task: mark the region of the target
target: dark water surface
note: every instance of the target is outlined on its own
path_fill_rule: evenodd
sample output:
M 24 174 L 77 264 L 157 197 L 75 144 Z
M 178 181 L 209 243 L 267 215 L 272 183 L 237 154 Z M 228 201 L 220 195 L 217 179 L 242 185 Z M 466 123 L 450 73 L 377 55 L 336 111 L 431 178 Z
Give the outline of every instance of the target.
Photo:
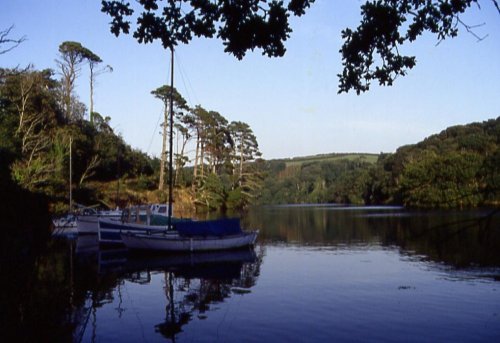
M 148 341 L 209 342 L 319 342 L 342 341 L 407 342 L 500 342 L 500 213 L 489 210 L 461 211 L 411 211 L 388 207 L 278 206 L 252 210 L 243 220 L 244 227 L 260 229 L 258 244 L 253 250 L 187 255 L 132 255 L 122 250 L 98 250 L 93 236 L 80 237 L 76 240 L 57 240 L 45 255 L 37 259 L 27 274 L 3 275 L 2 303 L 11 317 L 3 319 L 8 331 L 27 341 L 128 342 Z

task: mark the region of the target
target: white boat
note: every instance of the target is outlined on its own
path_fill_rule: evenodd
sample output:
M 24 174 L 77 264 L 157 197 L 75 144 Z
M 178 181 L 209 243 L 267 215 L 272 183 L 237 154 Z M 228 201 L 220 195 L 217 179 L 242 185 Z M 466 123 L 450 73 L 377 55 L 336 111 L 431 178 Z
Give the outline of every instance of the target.
M 134 233 L 125 231 L 121 235 L 122 241 L 128 249 L 137 250 L 147 250 L 158 251 L 177 252 L 182 251 L 187 252 L 224 250 L 235 249 L 247 246 L 251 246 L 255 244 L 258 232 L 257 231 L 247 232 L 243 232 L 239 234 L 222 236 L 222 237 L 213 236 L 201 237 L 203 236 L 193 237 L 184 237 L 175 232 L 169 232 L 145 234 L 141 233 Z
M 53 219 L 52 222 L 53 225 L 55 230 L 61 229 L 76 228 L 77 226 L 77 219 L 75 215 L 71 214 L 66 214 L 66 215 Z
M 118 209 L 106 211 L 98 211 L 91 209 L 93 211 L 84 210 L 81 215 L 78 216 L 77 223 L 78 234 L 98 234 L 98 223 L 99 219 L 109 219 L 113 222 L 117 222 L 123 220 L 127 217 L 127 222 L 129 216 L 134 212 L 134 208 L 130 209 Z M 152 204 L 150 205 L 146 205 L 140 206 L 141 215 L 146 216 L 148 212 L 151 216 L 167 218 L 168 213 L 167 204 Z
M 168 214 L 167 205 L 161 204 L 153 204 L 151 205 L 142 205 L 124 209 L 118 218 L 114 217 L 99 217 L 97 220 L 97 226 L 98 240 L 100 244 L 123 244 L 120 233 L 124 231 L 135 233 L 160 233 L 167 230 Z M 185 221 L 185 219 L 172 218 L 172 222 Z
M 58 237 L 73 238 L 78 235 L 77 228 L 76 216 L 72 214 L 68 214 L 58 218 L 53 219 L 52 223 L 53 225 L 53 229 L 51 235 L 54 237 Z
M 121 238 L 123 242 L 128 249 L 139 250 L 148 250 L 174 252 L 185 251 L 209 251 L 234 249 L 254 245 L 259 231 L 242 231 L 239 223 L 239 219 L 221 219 L 219 220 L 203 221 L 181 222 L 174 224 L 174 230 L 140 232 L 125 229 L 121 231 Z
M 120 219 L 122 215 L 122 211 L 118 209 L 114 210 L 107 210 L 97 211 L 93 209 L 84 209 L 82 213 L 77 216 L 77 220 L 76 222 L 77 226 L 78 234 L 97 234 L 98 228 L 98 222 L 99 218 L 111 218 L 116 220 Z

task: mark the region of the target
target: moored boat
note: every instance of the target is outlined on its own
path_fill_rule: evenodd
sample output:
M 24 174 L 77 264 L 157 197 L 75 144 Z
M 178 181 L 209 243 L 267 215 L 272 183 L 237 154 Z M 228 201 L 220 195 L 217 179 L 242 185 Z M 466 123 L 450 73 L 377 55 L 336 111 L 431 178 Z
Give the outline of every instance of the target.
M 221 219 L 217 220 L 184 222 L 179 222 L 173 225 L 175 229 L 155 232 L 153 231 L 140 233 L 125 229 L 121 233 L 121 238 L 123 242 L 128 249 L 139 250 L 148 250 L 174 252 L 185 251 L 203 251 L 226 250 L 239 248 L 254 245 L 257 237 L 258 231 L 244 231 L 241 229 L 239 219 Z
M 153 224 L 158 223 L 157 225 L 161 225 L 162 223 L 166 223 L 166 219 L 168 214 L 168 209 L 166 204 L 152 204 L 148 205 L 144 205 L 131 208 L 110 210 L 108 211 L 102 211 L 84 212 L 78 216 L 77 224 L 78 234 L 98 234 L 98 223 L 99 219 L 109 219 L 113 222 L 123 221 L 125 220 L 130 221 L 130 216 L 134 214 L 135 208 L 140 208 L 140 214 L 144 219 L 149 214 L 153 220 Z
M 97 211 L 93 209 L 84 210 L 81 214 L 77 216 L 77 226 L 78 234 L 97 234 L 98 228 L 98 222 L 99 218 L 108 218 L 117 220 L 121 218 L 122 214 L 122 210 L 117 209 L 115 210 L 105 210 Z
M 75 215 L 70 213 L 60 217 L 53 219 L 52 222 L 54 229 L 61 229 L 76 228 L 77 226 L 77 219 Z
M 100 244 L 123 244 L 120 233 L 125 231 L 139 234 L 160 233 L 164 232 L 168 230 L 168 212 L 167 205 L 157 204 L 151 205 L 143 205 L 127 208 L 122 211 L 119 218 L 109 217 L 102 217 L 97 219 L 97 226 L 98 240 Z M 173 224 L 181 221 L 192 221 L 189 219 L 171 218 Z
M 148 233 L 155 232 L 159 233 L 163 232 L 167 230 L 167 225 L 150 225 L 142 223 L 137 223 L 125 222 L 119 219 L 105 218 L 99 218 L 98 223 L 98 240 L 100 244 L 123 244 L 121 236 L 121 232 L 124 231 L 136 233 Z
M 53 229 L 51 233 L 53 237 L 65 237 L 70 238 L 78 236 L 77 227 L 77 219 L 75 215 L 70 213 L 52 220 Z

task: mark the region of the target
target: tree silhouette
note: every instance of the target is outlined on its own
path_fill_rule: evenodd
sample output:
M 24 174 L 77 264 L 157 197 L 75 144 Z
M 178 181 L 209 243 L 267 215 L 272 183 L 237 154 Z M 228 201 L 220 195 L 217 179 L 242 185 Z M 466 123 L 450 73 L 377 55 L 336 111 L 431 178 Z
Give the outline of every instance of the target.
M 286 50 L 284 43 L 290 36 L 292 30 L 289 25 L 290 16 L 302 16 L 315 0 L 272 1 L 268 0 L 219 0 L 215 1 L 203 0 L 140 0 L 141 11 L 136 17 L 136 25 L 133 29 L 133 36 L 141 43 L 149 43 L 159 39 L 165 48 L 172 48 L 180 43 L 188 44 L 193 37 L 220 38 L 225 46 L 224 51 L 233 55 L 239 59 L 243 58 L 248 50 L 261 49 L 263 54 L 272 57 L 284 56 Z M 339 76 L 339 93 L 353 91 L 360 93 L 369 90 L 372 81 L 377 81 L 381 85 L 392 85 L 397 76 L 404 76 L 416 63 L 416 57 L 401 55 L 399 51 L 402 44 L 414 42 L 416 38 L 426 32 L 435 34 L 439 42 L 447 38 L 456 36 L 460 25 L 480 39 L 474 32 L 474 27 L 462 21 L 461 15 L 473 5 L 479 5 L 479 0 L 368 0 L 361 7 L 361 23 L 355 30 L 347 28 L 342 31 L 343 45 L 340 51 L 343 61 L 343 70 Z M 112 17 L 111 32 L 117 36 L 121 33 L 128 34 L 131 30 L 130 18 L 134 16 L 135 7 L 122 1 L 102 1 L 102 11 Z M 492 5 L 500 13 L 497 0 L 491 0 Z

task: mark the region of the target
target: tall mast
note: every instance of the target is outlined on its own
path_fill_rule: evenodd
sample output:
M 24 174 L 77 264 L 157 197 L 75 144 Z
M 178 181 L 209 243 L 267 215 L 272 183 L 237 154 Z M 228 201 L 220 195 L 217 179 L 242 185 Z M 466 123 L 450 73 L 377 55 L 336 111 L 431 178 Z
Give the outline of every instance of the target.
M 72 136 L 70 136 L 69 149 L 69 213 L 73 212 L 72 211 L 73 206 L 72 195 Z
M 168 208 L 168 230 L 172 229 L 172 213 L 173 191 L 173 130 L 173 116 L 174 118 L 173 107 L 174 71 L 174 49 L 171 45 L 171 73 L 169 103 L 170 118 L 169 125 L 169 185 Z

